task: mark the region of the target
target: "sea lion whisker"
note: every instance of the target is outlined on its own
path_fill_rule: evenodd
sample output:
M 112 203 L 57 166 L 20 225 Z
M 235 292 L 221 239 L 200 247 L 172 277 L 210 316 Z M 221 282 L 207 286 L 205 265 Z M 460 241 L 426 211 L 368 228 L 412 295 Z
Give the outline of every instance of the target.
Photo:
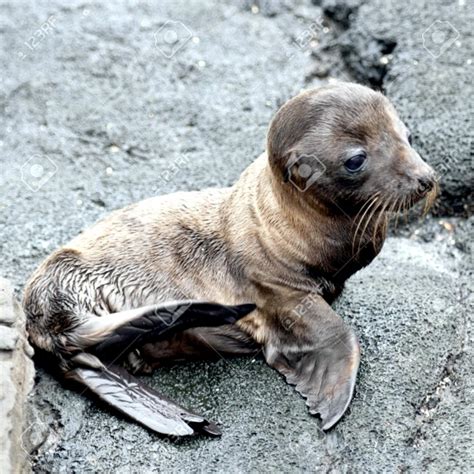
M 435 183 L 433 189 L 429 191 L 425 199 L 425 203 L 424 208 L 422 215 L 422 218 L 425 218 L 428 213 L 432 207 L 435 201 L 439 191 L 439 188 L 438 181 L 435 181 Z
M 386 211 L 392 203 L 392 199 L 390 197 L 385 203 L 378 215 L 374 225 L 372 237 L 372 242 L 375 247 L 376 241 L 376 239 L 380 222 L 381 222 L 380 219 L 388 214 L 384 211 Z
M 352 246 L 353 244 L 353 251 L 355 246 L 355 242 L 357 238 L 358 232 L 363 222 L 365 217 L 373 205 L 377 202 L 379 198 L 379 194 L 377 194 L 369 201 L 368 202 L 370 203 L 359 220 L 357 227 L 354 233 L 353 241 Z M 365 231 L 365 227 L 364 230 L 361 235 L 359 239 L 359 249 L 360 247 L 361 240 Z
M 365 220 L 365 224 L 362 231 L 360 236 L 358 249 L 357 253 L 359 253 L 362 246 L 362 240 L 369 225 L 372 220 L 377 214 L 378 210 L 382 208 L 384 203 L 384 201 L 382 201 L 377 203 L 377 204 L 370 213 Z
M 357 213 L 352 222 L 351 230 L 355 228 L 354 233 L 353 231 L 352 247 L 354 250 L 355 243 L 362 220 L 363 216 L 361 216 L 362 212 L 365 215 L 366 210 L 371 207 L 373 203 L 377 198 L 378 197 L 374 196 L 368 200 L 362 205 L 360 209 Z
M 367 227 L 379 208 L 380 208 L 383 203 L 383 201 L 381 201 L 376 203 L 375 207 L 372 208 L 367 216 L 364 216 L 365 218 L 363 222 L 363 226 L 359 236 L 359 243 L 357 251 L 357 253 L 359 253 L 361 249 L 363 243 L 363 239 L 366 234 Z
M 403 209 L 405 199 L 404 197 L 400 199 L 398 199 L 398 204 L 396 212 L 395 222 L 394 229 L 397 229 L 401 210 Z
M 384 220 L 382 229 L 383 237 L 385 237 L 387 233 L 388 229 L 389 223 L 392 217 L 392 215 L 397 207 L 399 200 L 395 195 L 393 201 L 393 202 L 385 216 L 385 220 Z M 398 216 L 397 212 L 395 212 L 395 216 Z M 396 229 L 396 224 L 395 227 Z
M 363 204 L 357 213 L 353 218 L 352 227 L 356 224 L 357 221 L 358 225 L 360 222 L 360 218 L 358 221 L 358 219 L 361 215 L 367 208 L 367 206 L 371 205 L 372 201 L 376 198 L 380 196 L 380 192 L 376 192 L 374 195 Z
M 406 226 L 408 223 L 408 212 L 411 206 L 413 201 L 412 197 L 408 197 L 404 198 L 406 199 L 404 207 L 404 212 L 403 212 L 405 224 Z
M 375 195 L 371 197 L 371 198 L 364 202 L 364 203 L 359 210 L 352 220 L 352 224 L 351 229 L 355 228 L 354 227 L 354 226 L 358 227 L 359 223 L 360 225 L 361 216 L 365 211 L 371 205 L 373 201 L 377 196 L 378 195 Z M 357 232 L 357 227 L 356 230 Z

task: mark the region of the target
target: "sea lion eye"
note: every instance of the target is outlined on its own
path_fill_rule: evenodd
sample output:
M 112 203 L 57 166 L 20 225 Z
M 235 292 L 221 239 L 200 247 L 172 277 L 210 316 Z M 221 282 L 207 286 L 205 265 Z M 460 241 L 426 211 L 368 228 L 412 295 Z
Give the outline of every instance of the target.
M 412 135 L 410 132 L 407 137 L 408 142 L 411 147 L 412 145 Z
M 365 152 L 361 152 L 345 161 L 344 165 L 347 170 L 352 173 L 359 171 L 362 167 L 367 157 Z

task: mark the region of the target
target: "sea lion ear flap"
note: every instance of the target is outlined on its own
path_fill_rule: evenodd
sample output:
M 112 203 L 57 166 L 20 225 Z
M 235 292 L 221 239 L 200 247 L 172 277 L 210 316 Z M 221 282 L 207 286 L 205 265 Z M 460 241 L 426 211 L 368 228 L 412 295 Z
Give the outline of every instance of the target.
M 312 96 L 316 93 L 316 89 L 302 93 L 286 102 L 277 112 L 273 118 L 270 124 L 267 135 L 267 154 L 271 168 L 274 174 L 282 179 L 286 182 L 290 180 L 290 171 L 288 163 L 296 154 L 300 155 L 301 149 L 300 145 L 305 135 L 311 130 L 314 125 L 315 116 Z
M 295 165 L 297 165 L 300 154 L 296 149 L 296 147 L 292 147 L 277 155 L 269 155 L 269 162 L 274 174 L 282 179 L 283 183 L 293 182 L 295 179 Z
M 286 153 L 281 157 L 280 162 L 281 169 L 284 183 L 288 183 L 290 180 L 292 172 L 291 167 L 292 169 L 292 163 L 294 160 L 295 152 L 291 151 L 287 153 Z

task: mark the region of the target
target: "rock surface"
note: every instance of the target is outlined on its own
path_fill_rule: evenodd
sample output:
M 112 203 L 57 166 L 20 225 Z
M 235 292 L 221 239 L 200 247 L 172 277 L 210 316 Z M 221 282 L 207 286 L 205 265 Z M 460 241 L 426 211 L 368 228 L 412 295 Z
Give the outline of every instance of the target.
M 371 82 L 385 89 L 413 129 L 416 143 L 435 165 L 448 162 L 446 152 L 454 152 L 455 164 L 443 171 L 444 191 L 438 213 L 464 215 L 472 186 L 470 70 L 472 7 L 467 3 L 415 2 L 403 7 L 394 2 L 359 1 L 164 2 L 52 2 L 1 3 L 0 33 L 4 47 L 0 52 L 0 65 L 4 72 L 0 86 L 0 139 L 2 171 L 0 178 L 0 243 L 3 259 L 2 270 L 20 292 L 29 274 L 47 254 L 113 209 L 155 194 L 230 184 L 263 149 L 268 120 L 280 104 L 301 89 L 338 77 Z M 259 359 L 188 364 L 160 371 L 147 381 L 183 403 L 222 423 L 224 434 L 221 439 L 168 440 L 159 438 L 137 426 L 121 420 L 40 371 L 36 388 L 30 447 L 37 447 L 36 472 L 267 471 L 397 471 L 464 472 L 472 469 L 472 338 L 469 282 L 471 219 L 429 220 L 421 227 L 414 226 L 388 241 L 378 261 L 352 279 L 337 306 L 344 318 L 354 326 L 361 340 L 363 355 L 356 396 L 345 419 L 326 435 L 319 431 L 317 420 L 308 415 L 302 399 Z M 461 34 L 436 60 L 423 48 L 422 33 L 438 18 L 451 22 Z
M 30 422 L 26 404 L 27 398 L 33 387 L 34 379 L 34 367 L 31 358 L 33 350 L 27 343 L 25 329 L 25 317 L 18 303 L 14 298 L 12 285 L 6 280 L 0 277 L 0 424 L 2 428 L 0 432 L 0 465 L 5 473 L 29 472 L 30 448 L 28 433 L 30 429 Z

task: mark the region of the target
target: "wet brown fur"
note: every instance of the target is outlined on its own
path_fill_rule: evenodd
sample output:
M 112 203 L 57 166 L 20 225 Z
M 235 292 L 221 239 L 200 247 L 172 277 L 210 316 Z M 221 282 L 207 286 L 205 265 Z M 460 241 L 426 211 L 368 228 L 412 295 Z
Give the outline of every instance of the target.
M 286 103 L 277 113 L 270 126 L 266 152 L 250 165 L 233 187 L 153 197 L 117 211 L 80 235 L 47 259 L 31 278 L 26 288 L 24 304 L 28 317 L 28 329 L 34 345 L 52 351 L 78 323 L 86 318 L 173 299 L 207 300 L 225 304 L 256 303 L 257 309 L 230 329 L 190 329 L 170 340 L 145 345 L 138 366 L 148 369 L 158 365 L 162 359 L 209 354 L 208 347 L 224 354 L 238 352 L 229 341 L 241 339 L 240 353 L 245 353 L 253 341 L 267 347 L 266 360 L 272 359 L 270 346 L 310 347 L 318 326 L 334 320 L 334 327 L 344 327 L 328 305 L 340 294 L 347 278 L 372 261 L 382 247 L 386 229 L 375 228 L 375 218 L 381 214 L 382 208 L 369 219 L 362 235 L 354 235 L 358 212 L 378 192 L 386 201 L 394 195 L 393 211 L 402 197 L 410 196 L 405 203 L 414 202 L 418 176 L 431 174 L 429 167 L 416 156 L 406 140 L 406 130 L 386 98 L 364 87 L 351 84 L 342 84 L 305 92 Z M 326 165 L 326 171 L 310 189 L 302 193 L 289 178 L 288 159 L 293 154 L 316 155 Z M 342 165 L 348 145 L 365 147 L 371 159 L 369 173 L 356 179 L 346 174 Z M 295 309 L 309 294 L 317 298 L 314 333 L 309 321 L 295 314 Z M 299 177 L 292 175 L 297 185 Z

